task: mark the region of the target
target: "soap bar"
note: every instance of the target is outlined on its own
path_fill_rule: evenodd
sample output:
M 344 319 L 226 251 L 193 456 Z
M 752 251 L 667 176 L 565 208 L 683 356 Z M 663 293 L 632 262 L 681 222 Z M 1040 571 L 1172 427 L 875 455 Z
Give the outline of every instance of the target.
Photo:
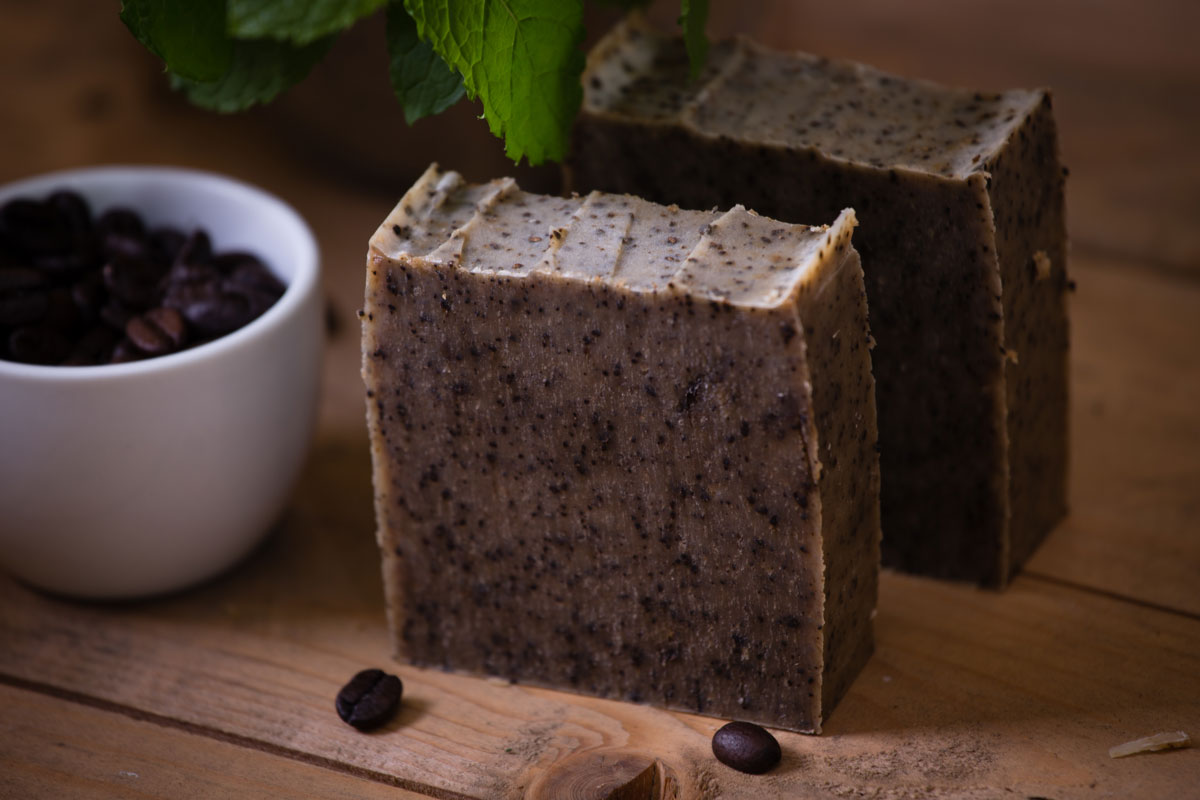
M 613 31 L 592 51 L 584 78 L 585 103 L 575 129 L 566 178 L 571 189 L 628 192 L 690 208 L 727 207 L 737 202 L 773 218 L 798 222 L 825 218 L 850 205 L 862 222 L 854 240 L 863 260 L 874 336 L 882 473 L 883 563 L 912 572 L 1002 587 L 1066 511 L 1068 342 L 1063 184 L 1050 98 L 1046 91 L 974 92 L 891 76 L 870 67 L 797 53 L 773 52 L 742 38 L 714 44 L 705 72 L 692 82 L 683 42 L 628 21 Z
M 557 199 L 522 192 L 510 178 L 474 186 L 434 166 L 412 187 L 370 240 L 363 318 L 363 351 L 378 527 L 390 624 L 399 658 L 419 664 L 805 731 L 816 731 L 870 654 L 879 565 L 878 457 L 866 301 L 850 209 L 824 227 L 779 223 L 745 210 L 687 211 L 609 193 Z

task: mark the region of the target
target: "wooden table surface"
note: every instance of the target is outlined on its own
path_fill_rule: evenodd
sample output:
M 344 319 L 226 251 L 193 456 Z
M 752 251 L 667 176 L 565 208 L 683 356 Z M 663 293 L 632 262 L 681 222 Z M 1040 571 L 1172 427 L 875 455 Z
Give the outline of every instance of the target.
M 173 163 L 226 172 L 282 195 L 312 222 L 322 248 L 332 327 L 325 358 L 320 424 L 310 459 L 284 518 L 254 556 L 218 580 L 173 596 L 123 604 L 81 603 L 44 596 L 0 574 L 0 798 L 250 797 L 345 798 L 514 798 L 552 795 L 552 781 L 623 760 L 627 773 L 654 762 L 660 785 L 685 798 L 1200 797 L 1200 748 L 1111 760 L 1107 748 L 1147 734 L 1180 729 L 1200 738 L 1200 148 L 1200 7 L 1190 2 L 932 2 L 916 5 L 864 0 L 840 4 L 836 16 L 814 2 L 715 3 L 712 32 L 745 30 L 770 43 L 865 60 L 898 72 L 983 88 L 1053 85 L 1066 163 L 1072 238 L 1072 511 L 1004 594 L 885 572 L 881 584 L 876 653 L 818 737 L 780 733 L 784 762 L 767 777 L 744 776 L 715 763 L 708 748 L 718 720 L 391 664 L 375 549 L 356 323 L 366 239 L 419 169 L 434 157 L 453 167 L 460 152 L 476 171 L 506 170 L 468 106 L 448 123 L 424 123 L 411 133 L 394 124 L 382 67 L 352 77 L 362 96 L 329 92 L 359 60 L 380 64 L 378 27 L 365 26 L 312 80 L 277 107 L 229 119 L 196 111 L 165 92 L 156 64 L 119 26 L 115 3 L 0 1 L 0 182 L 59 168 L 114 162 Z M 372 665 L 395 668 L 407 686 L 403 712 L 380 732 L 360 735 L 336 719 L 331 698 L 351 673 Z M 545 170 L 521 173 L 532 183 L 554 181 Z M 351 104 L 315 122 L 311 110 Z M 579 789 L 572 797 L 629 796 Z M 387 122 L 366 126 L 376 107 Z M 388 164 L 368 166 L 385 149 Z M 607 770 L 614 787 L 625 773 Z

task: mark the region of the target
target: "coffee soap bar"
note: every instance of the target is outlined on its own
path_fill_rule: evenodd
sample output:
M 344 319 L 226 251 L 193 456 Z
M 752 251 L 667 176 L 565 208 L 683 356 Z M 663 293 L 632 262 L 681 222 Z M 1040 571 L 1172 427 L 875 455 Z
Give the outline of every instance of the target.
M 855 217 L 848 209 L 824 227 L 780 223 L 744 210 L 689 212 L 626 196 L 546 197 L 523 193 L 510 178 L 468 186 L 457 173 L 429 168 L 370 240 L 363 318 L 363 352 L 378 524 L 389 617 L 398 655 L 412 663 L 814 732 L 870 654 L 879 562 L 878 458 L 866 301 L 859 258 L 851 243 Z
M 862 221 L 854 240 L 863 260 L 874 336 L 882 471 L 883 563 L 914 572 L 1002 587 L 1064 513 L 1067 458 L 1067 334 L 1063 177 L 1049 95 L 1045 91 L 972 92 L 894 77 L 865 66 L 802 54 L 772 52 L 743 39 L 715 43 L 704 75 L 692 82 L 683 42 L 626 22 L 598 44 L 588 59 L 583 110 L 574 132 L 567 182 L 575 189 L 626 192 L 691 208 L 727 207 L 737 202 L 771 217 L 793 221 L 823 220 L 849 205 Z

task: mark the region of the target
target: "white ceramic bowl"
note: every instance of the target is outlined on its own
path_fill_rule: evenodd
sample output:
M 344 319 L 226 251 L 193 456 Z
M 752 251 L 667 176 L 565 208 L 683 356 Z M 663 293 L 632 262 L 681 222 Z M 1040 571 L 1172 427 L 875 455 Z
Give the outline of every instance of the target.
M 24 581 L 57 593 L 91 598 L 123 598 L 167 592 L 199 582 L 233 565 L 259 542 L 283 509 L 306 454 L 314 426 L 321 344 L 318 252 L 311 232 L 296 212 L 280 200 L 254 187 L 213 174 L 163 167 L 102 167 L 49 174 L 0 187 L 0 204 L 16 196 L 44 197 L 57 188 L 73 188 L 89 201 L 95 214 L 118 204 L 138 211 L 149 225 L 170 224 L 185 230 L 206 228 L 217 251 L 243 249 L 257 253 L 288 286 L 282 298 L 254 322 L 212 342 L 171 355 L 130 363 L 84 367 L 33 366 L 0 360 L 0 565 Z

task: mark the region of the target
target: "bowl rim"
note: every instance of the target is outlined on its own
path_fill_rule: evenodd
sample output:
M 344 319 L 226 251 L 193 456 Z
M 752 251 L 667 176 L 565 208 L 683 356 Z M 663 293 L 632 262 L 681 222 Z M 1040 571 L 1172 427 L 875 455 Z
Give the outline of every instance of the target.
M 277 196 L 253 184 L 216 172 L 184 167 L 144 164 L 110 164 L 48 172 L 0 184 L 0 202 L 24 193 L 42 193 L 62 188 L 77 190 L 86 196 L 88 187 L 69 186 L 72 181 L 102 184 L 107 180 L 124 180 L 186 183 L 240 195 L 250 202 L 269 207 L 294 228 L 294 242 L 299 251 L 294 273 L 287 282 L 283 295 L 260 316 L 240 328 L 206 343 L 170 354 L 131 362 L 83 366 L 36 365 L 0 359 L 0 378 L 22 378 L 53 382 L 72 382 L 115 379 L 183 369 L 199 361 L 216 358 L 275 327 L 294 314 L 317 288 L 320 270 L 319 250 L 313 232 L 300 214 L 289 204 Z

